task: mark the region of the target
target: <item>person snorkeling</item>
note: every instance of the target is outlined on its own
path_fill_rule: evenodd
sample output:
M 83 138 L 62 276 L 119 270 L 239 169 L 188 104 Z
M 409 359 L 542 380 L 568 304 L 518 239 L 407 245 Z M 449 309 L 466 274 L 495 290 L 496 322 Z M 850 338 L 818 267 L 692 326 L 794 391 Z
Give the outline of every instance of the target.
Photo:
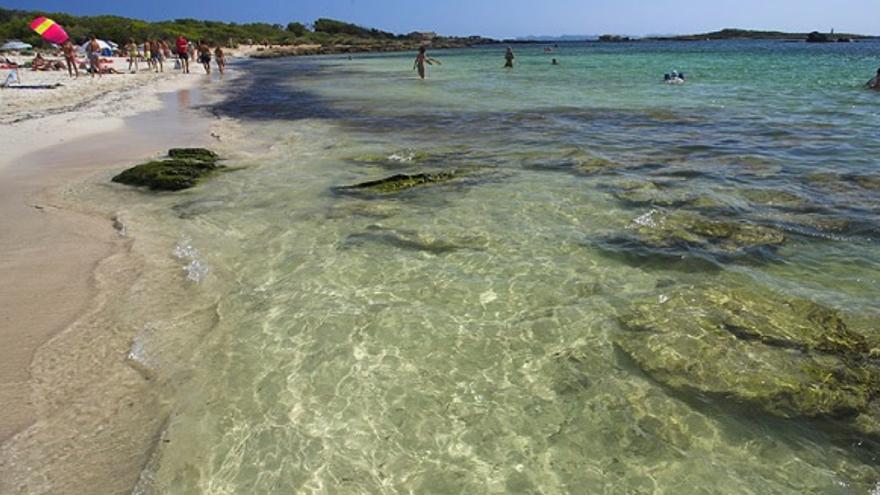
M 442 65 L 441 62 L 426 55 L 426 47 L 422 46 L 419 50 L 414 62 L 413 70 L 418 70 L 419 77 L 424 80 L 426 76 L 425 64 L 432 65 L 435 63 L 438 65 Z

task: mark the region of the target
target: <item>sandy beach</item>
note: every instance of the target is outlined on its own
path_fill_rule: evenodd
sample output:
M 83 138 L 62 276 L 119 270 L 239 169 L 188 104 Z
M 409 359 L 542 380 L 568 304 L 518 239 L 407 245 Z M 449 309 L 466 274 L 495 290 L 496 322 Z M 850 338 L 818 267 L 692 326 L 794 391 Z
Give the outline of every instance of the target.
M 107 293 L 122 291 L 137 277 L 137 260 L 128 255 L 129 242 L 115 230 L 111 211 L 88 211 L 65 202 L 63 196 L 67 186 L 160 154 L 169 147 L 203 144 L 210 139 L 207 120 L 189 108 L 208 79 L 197 71 L 187 76 L 171 70 L 163 74 L 141 73 L 70 79 L 66 72 L 33 72 L 21 69 L 24 84 L 64 84 L 55 90 L 0 90 L 0 131 L 4 135 L 0 169 L 0 271 L 4 274 L 0 297 L 0 401 L 4 406 L 0 421 L 0 493 L 57 493 L 60 486 L 69 493 L 120 493 L 130 491 L 155 439 L 162 418 L 155 414 L 157 397 L 149 382 L 124 362 L 133 337 L 123 329 L 110 329 L 100 323 Z

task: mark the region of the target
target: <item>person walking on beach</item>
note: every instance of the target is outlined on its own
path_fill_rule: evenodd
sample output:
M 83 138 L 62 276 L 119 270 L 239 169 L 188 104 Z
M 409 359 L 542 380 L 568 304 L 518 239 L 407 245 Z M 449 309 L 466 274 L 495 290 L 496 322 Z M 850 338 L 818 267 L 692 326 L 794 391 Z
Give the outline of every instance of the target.
M 176 46 L 178 58 L 180 65 L 181 69 L 183 73 L 190 74 L 189 65 L 189 61 L 188 42 L 185 37 L 179 36 L 176 41 Z
M 421 79 L 424 80 L 426 76 L 425 64 L 432 65 L 435 63 L 439 65 L 443 65 L 439 61 L 430 57 L 426 53 L 426 47 L 423 46 L 419 48 L 419 52 L 415 59 L 413 69 L 418 71 L 418 73 Z
M 877 75 L 867 83 L 867 87 L 870 89 L 876 90 L 880 91 L 880 68 L 878 68 L 877 71 Z
M 135 43 L 133 38 L 130 38 L 128 42 L 124 47 L 125 52 L 128 56 L 128 69 L 130 73 L 135 73 L 139 70 L 138 53 L 137 44 Z M 134 67 L 134 71 L 132 71 L 132 67 Z
M 514 61 L 515 57 L 513 51 L 511 47 L 508 47 L 506 51 L 505 58 L 505 63 L 504 68 L 513 68 L 514 66 Z
M 74 46 L 69 39 L 63 44 L 62 48 L 68 72 L 71 77 L 78 78 L 78 67 L 76 61 L 76 52 Z
M 211 52 L 210 48 L 206 42 L 200 40 L 198 44 L 199 61 L 203 66 L 206 72 L 209 76 L 211 72 Z
M 225 58 L 225 54 L 221 46 L 219 44 L 214 51 L 214 55 L 219 72 L 222 76 L 223 73 L 224 75 L 226 62 Z
M 151 58 L 153 63 L 154 69 L 156 73 L 164 72 L 164 68 L 163 61 L 164 60 L 162 48 L 160 43 L 158 39 L 154 39 L 150 41 L 150 46 Z
M 143 53 L 144 59 L 148 66 L 148 69 L 151 70 L 153 69 L 153 62 L 151 50 L 151 40 L 147 38 L 143 44 Z
M 93 79 L 96 73 L 102 78 L 103 71 L 100 62 L 100 46 L 95 36 L 91 36 L 86 49 L 88 61 L 89 61 L 89 69 Z

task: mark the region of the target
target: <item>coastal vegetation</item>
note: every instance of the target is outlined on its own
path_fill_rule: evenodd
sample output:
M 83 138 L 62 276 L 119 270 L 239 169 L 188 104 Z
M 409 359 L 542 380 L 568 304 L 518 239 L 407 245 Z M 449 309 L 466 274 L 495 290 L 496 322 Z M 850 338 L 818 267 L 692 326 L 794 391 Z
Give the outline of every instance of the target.
M 193 40 L 203 39 L 213 43 L 234 46 L 240 44 L 292 45 L 309 46 L 312 52 L 319 53 L 357 51 L 388 51 L 400 49 L 411 49 L 423 44 L 435 47 L 459 47 L 493 41 L 479 37 L 464 38 L 439 36 L 434 33 L 421 33 L 397 34 L 330 19 L 318 19 L 310 26 L 300 22 L 291 22 L 286 25 L 256 22 L 243 24 L 191 19 L 180 19 L 152 22 L 111 15 L 91 16 L 78 16 L 62 13 L 14 10 L 0 8 L 0 40 L 17 39 L 38 47 L 49 47 L 38 34 L 29 28 L 29 22 L 37 16 L 44 15 L 51 18 L 63 26 L 74 42 L 84 42 L 91 34 L 103 39 L 121 42 L 130 38 L 141 40 L 148 38 L 175 38 L 180 35 Z

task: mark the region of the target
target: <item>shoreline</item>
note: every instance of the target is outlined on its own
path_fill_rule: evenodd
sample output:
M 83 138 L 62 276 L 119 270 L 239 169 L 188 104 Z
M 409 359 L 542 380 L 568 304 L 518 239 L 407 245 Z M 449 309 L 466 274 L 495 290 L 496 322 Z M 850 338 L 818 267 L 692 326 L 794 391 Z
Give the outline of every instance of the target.
M 0 378 L 0 400 L 7 408 L 0 422 L 0 493 L 51 493 L 61 488 L 79 493 L 100 485 L 104 494 L 131 491 L 159 430 L 159 389 L 125 360 L 133 335 L 125 330 L 101 325 L 102 313 L 115 294 L 121 294 L 139 277 L 139 260 L 131 252 L 132 242 L 115 230 L 111 211 L 90 211 L 86 205 L 71 204 L 64 196 L 71 186 L 156 155 L 171 147 L 209 143 L 210 119 L 193 111 L 208 80 L 202 75 L 176 75 L 160 80 L 156 78 L 70 106 L 54 114 L 2 125 L 11 145 L 0 159 L 0 206 L 5 214 L 0 220 L 0 266 L 10 282 L 0 289 Z M 127 411 L 117 409 L 126 403 Z

